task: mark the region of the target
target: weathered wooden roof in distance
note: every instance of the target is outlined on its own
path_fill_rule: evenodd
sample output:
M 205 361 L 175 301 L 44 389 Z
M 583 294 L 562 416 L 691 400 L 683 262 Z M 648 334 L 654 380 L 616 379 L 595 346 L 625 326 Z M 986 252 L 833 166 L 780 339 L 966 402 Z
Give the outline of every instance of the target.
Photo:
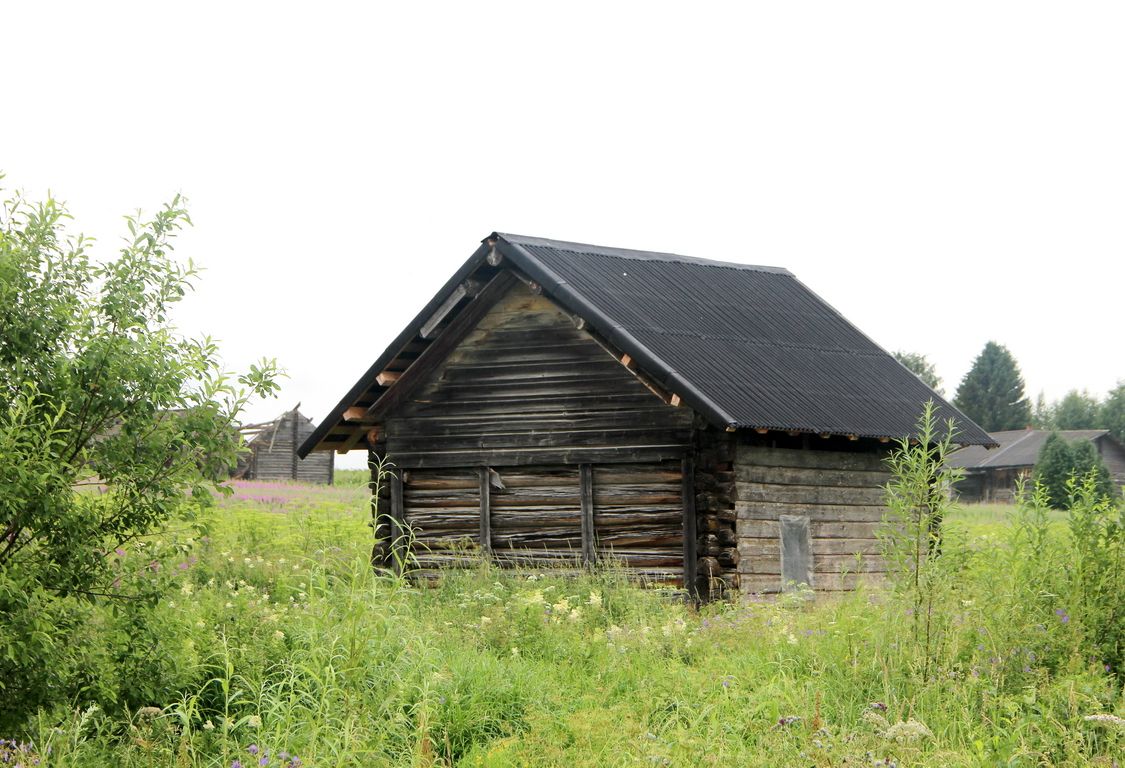
M 339 437 L 349 430 L 343 416 L 349 408 L 369 408 L 390 388 L 377 386 L 377 377 L 390 366 L 408 364 L 410 344 L 422 344 L 421 331 L 453 303 L 463 309 L 475 299 L 455 293 L 473 276 L 487 280 L 508 267 L 540 286 L 542 292 L 636 362 L 643 372 L 716 425 L 736 429 L 752 428 L 895 439 L 913 434 L 924 401 L 934 399 L 941 420 L 953 418 L 958 427 L 957 443 L 995 446 L 991 437 L 943 399 L 786 270 L 692 258 L 671 254 L 604 247 L 499 233 L 492 234 L 396 340 L 302 446 L 301 455 L 317 448 L 351 447 Z
M 1024 429 L 989 433 L 999 446 L 998 450 L 987 451 L 979 446 L 970 446 L 954 452 L 947 462 L 950 466 L 968 469 L 1030 467 L 1036 463 L 1043 445 L 1051 432 L 1047 430 Z M 1068 442 L 1089 441 L 1094 442 L 1110 434 L 1107 430 L 1101 430 L 1059 430 L 1059 435 Z

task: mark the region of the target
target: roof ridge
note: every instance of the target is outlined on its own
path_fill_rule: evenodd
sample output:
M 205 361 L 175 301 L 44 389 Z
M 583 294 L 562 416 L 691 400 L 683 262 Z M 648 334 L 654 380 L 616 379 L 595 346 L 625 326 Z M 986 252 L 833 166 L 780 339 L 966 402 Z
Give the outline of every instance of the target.
M 749 264 L 700 258 L 665 252 L 639 250 L 527 236 L 509 233 L 497 232 L 493 234 L 515 245 L 528 245 L 602 256 L 612 258 L 649 261 L 663 261 L 719 268 L 728 268 L 793 276 L 789 270 L 782 267 Z

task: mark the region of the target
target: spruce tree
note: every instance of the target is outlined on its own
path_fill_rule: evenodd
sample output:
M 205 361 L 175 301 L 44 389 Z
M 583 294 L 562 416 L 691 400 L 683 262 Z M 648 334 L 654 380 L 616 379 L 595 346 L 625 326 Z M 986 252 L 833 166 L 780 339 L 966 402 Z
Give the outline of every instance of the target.
M 1100 495 L 1112 498 L 1116 495 L 1115 490 L 1115 485 L 1103 460 L 1092 441 L 1080 440 L 1071 445 L 1071 452 L 1073 464 L 1072 471 L 1077 480 L 1080 481 L 1093 472 L 1096 479 L 1096 488 Z
M 1051 432 L 1040 451 L 1034 471 L 1035 481 L 1045 488 L 1050 506 L 1056 509 L 1065 509 L 1068 497 L 1066 483 L 1073 469 L 1074 464 L 1072 448 L 1057 432 Z
M 975 360 L 972 367 L 963 379 L 957 391 L 954 403 L 962 412 L 988 432 L 1017 429 L 1029 426 L 1031 419 L 1031 406 L 1024 390 L 1024 383 L 1015 359 L 1005 347 L 990 340 Z

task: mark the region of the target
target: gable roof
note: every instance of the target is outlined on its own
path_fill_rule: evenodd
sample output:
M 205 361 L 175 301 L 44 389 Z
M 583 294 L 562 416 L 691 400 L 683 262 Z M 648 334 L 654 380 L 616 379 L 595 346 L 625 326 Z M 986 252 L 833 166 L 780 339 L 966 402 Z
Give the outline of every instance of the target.
M 994 445 L 990 437 L 784 269 L 703 260 L 672 254 L 604 247 L 493 232 L 301 446 L 301 456 L 316 447 L 331 448 L 348 426 L 342 417 L 346 409 L 375 402 L 388 389 L 377 385 L 377 377 L 410 343 L 421 341 L 420 332 L 472 274 L 490 277 L 498 268 L 512 268 L 541 288 L 543 294 L 586 323 L 591 330 L 634 359 L 643 372 L 717 426 L 738 429 L 753 428 L 893 439 L 913 434 L 923 402 L 934 399 L 940 420 L 954 418 L 960 431 L 956 441 L 966 444 Z
M 1043 445 L 1051 432 L 1047 430 L 1024 429 L 991 433 L 991 436 L 999 446 L 999 450 L 987 451 L 979 446 L 970 446 L 954 452 L 949 458 L 948 463 L 951 467 L 958 467 L 966 469 L 1006 468 L 1033 466 L 1036 462 Z M 1085 441 L 1095 441 L 1110 433 L 1104 430 L 1060 430 L 1059 435 L 1069 442 Z

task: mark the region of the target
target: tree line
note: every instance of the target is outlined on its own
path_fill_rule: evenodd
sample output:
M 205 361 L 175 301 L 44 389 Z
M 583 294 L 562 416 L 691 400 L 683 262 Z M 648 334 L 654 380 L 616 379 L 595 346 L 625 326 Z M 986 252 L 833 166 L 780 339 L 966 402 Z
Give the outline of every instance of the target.
M 1033 428 L 1055 430 L 1108 429 L 1117 439 L 1125 441 L 1125 380 L 1121 381 L 1102 400 L 1085 390 L 1073 389 L 1057 401 L 1047 401 L 1042 392 L 1033 405 L 1026 393 L 1025 383 L 1016 360 L 1007 347 L 989 340 L 961 381 L 952 401 L 962 412 L 988 432 Z M 942 383 L 934 365 L 929 362 L 924 354 L 898 351 L 894 356 L 925 383 L 940 394 Z

